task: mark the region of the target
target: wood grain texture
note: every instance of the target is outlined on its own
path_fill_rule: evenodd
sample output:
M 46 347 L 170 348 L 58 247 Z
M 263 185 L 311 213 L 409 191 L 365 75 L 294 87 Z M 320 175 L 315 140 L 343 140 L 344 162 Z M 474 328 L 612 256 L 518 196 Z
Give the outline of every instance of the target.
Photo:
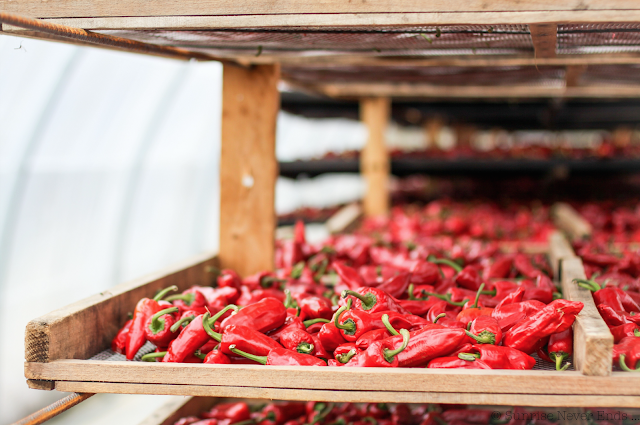
M 363 214 L 363 207 L 358 203 L 353 203 L 343 207 L 339 210 L 326 221 L 325 225 L 329 233 L 334 234 L 342 233 L 354 227 L 357 222 Z
M 535 52 L 535 58 L 552 58 L 556 57 L 557 33 L 557 24 L 530 24 L 529 28 Z
M 389 185 L 390 163 L 388 150 L 385 143 L 387 126 L 390 118 L 391 106 L 390 99 L 382 97 L 375 98 L 363 98 L 360 102 L 360 112 L 361 120 L 368 129 L 368 138 L 360 156 L 360 169 L 366 185 L 365 193 L 363 201 L 364 215 L 369 216 L 387 215 L 389 209 Z
M 279 108 L 279 93 L 277 87 L 280 73 L 278 65 L 262 65 L 249 69 L 223 66 L 223 99 L 220 177 L 221 192 L 220 197 L 220 247 L 219 258 L 222 267 L 236 270 L 242 277 L 264 270 L 273 270 L 274 264 L 276 215 L 275 217 L 275 184 L 278 174 L 278 166 L 275 154 L 276 121 Z
M 163 405 L 138 425 L 173 425 L 178 420 L 183 417 L 192 416 L 196 416 L 210 409 L 213 405 L 218 403 L 220 399 L 209 397 L 189 397 L 185 398 L 173 400 Z
M 551 216 L 554 223 L 558 228 L 568 234 L 571 239 L 576 240 L 587 238 L 591 236 L 592 232 L 592 225 L 587 221 L 572 207 L 566 203 L 560 202 L 553 205 L 551 209 Z
M 612 374 L 612 359 L 613 337 L 598 311 L 593 300 L 591 292 L 573 283 L 573 279 L 586 279 L 585 272 L 580 258 L 567 258 L 562 261 L 562 283 L 563 295 L 567 300 L 584 302 L 584 308 L 577 317 L 573 327 L 574 333 L 574 351 L 573 358 L 575 368 L 585 375 L 594 376 L 608 376 Z
M 640 397 L 634 396 L 577 395 L 503 394 L 498 393 L 486 394 L 479 393 L 431 392 L 406 392 L 362 391 L 358 390 L 348 391 L 233 387 L 219 387 L 194 385 L 188 386 L 157 384 L 153 385 L 133 384 L 118 384 L 102 382 L 57 382 L 57 391 L 88 390 L 109 393 L 177 395 L 195 394 L 201 396 L 289 400 L 335 402 L 411 403 L 431 403 L 460 404 L 563 407 L 567 405 L 579 407 L 589 407 L 593 406 L 623 408 L 640 406 Z
M 446 392 L 533 394 L 614 395 L 626 395 L 640 396 L 640 386 L 635 375 L 622 372 L 614 373 L 606 379 L 598 376 L 587 376 L 577 372 L 494 370 L 447 370 L 400 368 L 350 368 L 238 365 L 175 364 L 138 362 L 59 360 L 51 363 L 25 363 L 25 376 L 30 379 L 88 382 L 97 381 L 118 383 L 219 386 L 227 386 L 232 382 L 244 387 L 263 388 L 292 388 L 320 390 L 411 392 Z
M 208 0 L 176 2 L 169 0 L 157 0 L 152 2 L 138 1 L 79 0 L 75 1 L 51 0 L 44 2 L 36 0 L 0 0 L 0 9 L 39 18 L 46 17 L 118 16 L 219 15 L 326 14 L 370 14 L 375 13 L 396 14 L 404 12 L 475 12 L 490 15 L 494 12 L 543 11 L 562 11 L 575 14 L 586 11 L 594 11 L 639 10 L 638 3 L 633 0 L 571 0 L 560 2 L 553 0 L 471 0 L 463 2 L 452 2 L 445 0 L 434 0 L 426 2 L 419 0 L 357 0 L 353 1 L 327 0 L 315 2 L 302 2 L 295 0 Z
M 549 249 L 548 253 L 549 259 L 553 272 L 554 281 L 560 282 L 562 275 L 562 263 L 563 259 L 571 258 L 575 258 L 576 256 L 569 242 L 564 235 L 564 234 L 559 231 L 553 231 L 549 237 Z
M 420 99 L 475 98 L 503 98 L 508 99 L 531 98 L 535 99 L 544 98 L 635 98 L 640 97 L 640 85 L 596 86 L 562 87 L 521 85 L 515 86 L 442 86 L 415 84 L 376 83 L 331 83 L 327 84 L 318 84 L 315 89 L 326 96 L 344 99 L 358 99 L 364 96 L 383 96 L 395 98 Z
M 582 76 L 587 70 L 587 65 L 583 64 L 579 65 L 570 65 L 566 67 L 565 76 L 565 87 L 576 87 L 580 85 L 580 80 Z
M 44 380 L 34 380 L 28 379 L 27 382 L 28 387 L 32 389 L 36 389 L 41 390 L 50 391 L 55 389 L 55 383 L 54 381 Z
M 183 289 L 196 285 L 210 285 L 212 281 L 211 267 L 217 266 L 217 260 L 214 253 L 206 253 L 163 270 L 120 285 L 35 319 L 27 324 L 25 338 L 25 360 L 32 362 L 45 362 L 61 359 L 86 359 L 107 348 L 116 333 L 126 320 L 128 313 L 133 311 L 138 300 L 144 297 L 153 296 L 158 290 L 173 285 Z

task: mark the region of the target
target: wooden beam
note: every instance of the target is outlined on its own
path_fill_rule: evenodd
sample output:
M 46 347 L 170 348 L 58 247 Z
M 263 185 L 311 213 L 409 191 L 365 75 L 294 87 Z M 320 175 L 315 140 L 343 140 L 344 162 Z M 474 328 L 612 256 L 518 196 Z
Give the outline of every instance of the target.
M 325 224 L 327 231 L 331 234 L 337 234 L 345 232 L 348 230 L 353 228 L 358 220 L 363 214 L 363 209 L 359 203 L 352 203 L 342 208 L 328 219 Z
M 587 69 L 587 65 L 570 65 L 566 67 L 565 76 L 565 87 L 575 87 L 579 86 L 579 81 L 581 77 Z
M 208 4 L 194 1 L 190 3 L 180 2 L 137 2 L 134 7 L 125 2 L 101 1 L 106 4 L 101 7 L 89 7 L 95 3 L 86 1 L 62 2 L 63 1 L 47 2 L 32 1 L 29 5 L 23 2 L 0 0 L 0 8 L 34 17 L 44 18 L 48 21 L 93 30 L 136 29 L 168 29 L 191 30 L 225 28 L 325 27 L 361 27 L 402 25 L 406 26 L 429 25 L 486 25 L 556 23 L 562 22 L 597 23 L 614 22 L 623 23 L 640 21 L 640 8 L 635 0 L 631 0 L 622 14 L 619 10 L 606 9 L 600 10 L 561 10 L 550 13 L 550 7 L 562 2 L 548 1 L 543 10 L 527 11 L 481 11 L 457 12 L 445 9 L 453 8 L 455 2 L 442 1 L 442 12 L 408 13 L 391 13 L 393 8 L 388 7 L 382 12 L 375 12 L 373 8 L 367 13 L 338 13 L 324 2 L 309 4 L 291 0 L 303 8 L 324 8 L 315 14 L 306 9 L 299 15 L 279 9 L 275 14 L 250 14 L 259 9 L 252 7 L 259 2 L 233 2 L 245 8 L 237 14 L 224 14 L 218 4 Z M 437 2 L 415 2 L 421 4 L 433 4 Z M 349 5 L 356 2 L 343 2 L 339 4 Z M 511 6 L 517 4 L 510 1 Z
M 557 24 L 530 24 L 529 27 L 535 51 L 535 58 L 552 58 L 556 57 L 557 33 Z
M 569 258 L 577 258 L 569 242 L 561 231 L 553 231 L 549 237 L 549 247 L 548 256 L 553 272 L 554 281 L 561 282 L 562 274 L 562 269 L 561 265 L 563 260 Z
M 364 212 L 366 216 L 384 215 L 388 213 L 389 207 L 389 182 L 390 164 L 388 150 L 385 143 L 387 126 L 390 115 L 390 99 L 382 97 L 364 98 L 360 101 L 360 111 L 361 119 L 368 129 L 368 137 L 367 142 L 360 155 L 360 169 L 366 184 L 366 190 L 363 202 Z
M 431 99 L 505 98 L 581 98 L 640 98 L 640 85 L 606 85 L 573 87 L 533 86 L 443 86 L 412 84 L 371 83 L 331 83 L 316 86 L 323 94 L 334 98 L 357 99 L 366 96 L 380 96 L 396 98 Z
M 594 376 L 609 376 L 612 372 L 612 359 L 613 337 L 608 327 L 600 315 L 593 300 L 591 291 L 580 287 L 572 281 L 576 279 L 586 279 L 583 265 L 580 258 L 564 258 L 562 262 L 562 287 L 564 298 L 574 301 L 582 302 L 584 306 L 582 310 L 578 315 L 573 326 L 574 336 L 574 348 L 573 359 L 575 368 L 585 375 Z
M 220 179 L 220 258 L 221 267 L 235 269 L 242 277 L 263 270 L 272 270 L 274 266 L 274 245 L 276 221 L 275 210 L 275 184 L 278 174 L 278 166 L 275 154 L 275 137 L 277 116 L 279 109 L 279 93 L 277 87 L 280 74 L 278 65 L 260 65 L 248 70 L 224 65 L 223 72 L 223 98 Z
M 88 358 L 102 351 L 110 346 L 111 341 L 141 298 L 152 296 L 161 289 L 175 284 L 182 291 L 194 285 L 210 286 L 213 282 L 214 270 L 218 263 L 214 253 L 206 253 L 168 268 L 132 281 L 118 285 L 97 295 L 82 300 L 35 319 L 28 323 L 25 334 L 25 360 L 32 362 L 49 362 L 59 359 Z
M 558 202 L 551 207 L 551 216 L 554 223 L 557 227 L 566 233 L 571 239 L 576 240 L 587 238 L 591 236 L 593 230 L 591 224 L 585 219 L 572 207 L 568 204 L 563 202 Z

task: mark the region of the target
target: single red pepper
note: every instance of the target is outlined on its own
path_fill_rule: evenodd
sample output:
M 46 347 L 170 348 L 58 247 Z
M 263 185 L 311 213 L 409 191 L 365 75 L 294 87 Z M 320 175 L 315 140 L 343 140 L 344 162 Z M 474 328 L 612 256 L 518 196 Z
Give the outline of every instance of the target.
M 208 411 L 201 414 L 202 417 L 208 419 L 229 419 L 231 424 L 242 421 L 249 420 L 251 416 L 251 412 L 247 403 L 243 402 L 232 402 L 230 403 L 221 403 L 216 405 Z
M 295 316 L 289 316 L 285 319 L 285 323 L 280 327 L 274 330 L 267 333 L 268 336 L 275 340 L 279 342 L 281 334 L 286 331 L 290 329 L 298 329 L 302 331 L 306 331 L 307 329 L 303 321 L 299 317 Z
M 620 342 L 623 338 L 628 337 L 640 337 L 640 325 L 633 323 L 628 323 L 616 326 L 609 328 L 614 338 L 614 343 Z
M 624 338 L 617 344 L 614 345 L 613 350 L 613 362 L 619 364 L 620 368 L 626 371 L 640 371 L 640 338 L 634 336 Z
M 484 362 L 493 369 L 508 369 L 525 370 L 532 369 L 535 365 L 536 362 L 534 358 L 519 350 L 508 347 L 483 344 L 481 345 L 473 345 L 473 350 L 479 353 L 479 359 Z
M 488 425 L 494 422 L 492 410 L 486 409 L 457 409 L 448 409 L 442 412 L 442 417 L 446 422 L 457 421 L 463 421 L 471 424 Z
M 563 366 L 561 364 L 573 354 L 573 330 L 570 328 L 562 332 L 550 335 L 547 351 L 550 359 L 554 361 L 556 365 L 556 370 L 560 371 L 568 368 L 570 364 L 568 363 Z
M 388 331 L 385 327 L 384 329 L 376 329 L 366 332 L 358 338 L 355 344 L 359 349 L 363 350 L 367 349 L 369 345 L 374 342 L 380 340 L 387 338 L 392 335 Z
M 231 344 L 228 348 L 230 352 L 235 354 L 265 365 L 290 366 L 326 366 L 327 364 L 322 360 L 311 355 L 299 353 L 282 347 L 273 349 L 265 356 L 254 355 L 244 351 L 237 349 L 235 344 Z
M 163 308 L 157 303 L 169 292 L 179 290 L 175 285 L 161 290 L 153 299 L 145 298 L 141 299 L 137 304 L 135 308 L 126 348 L 126 359 L 131 360 L 133 359 L 141 347 L 145 344 L 146 340 L 145 328 L 148 319 Z
M 392 297 L 400 297 L 405 294 L 409 286 L 411 277 L 410 273 L 401 272 L 392 277 L 377 287 L 377 289 L 384 292 Z
M 457 315 L 456 320 L 462 322 L 466 326 L 470 322 L 478 317 L 483 316 L 492 316 L 493 308 L 486 308 L 479 305 L 478 303 L 481 292 L 484 287 L 484 282 L 479 286 L 474 303 L 468 307 L 463 307 L 463 310 Z
M 508 278 L 510 274 L 513 262 L 513 258 L 509 256 L 505 256 L 495 260 L 490 266 L 485 269 L 484 277 L 485 279 L 500 278 Z
M 499 345 L 502 339 L 502 330 L 497 320 L 490 316 L 479 316 L 471 322 L 471 326 L 469 331 L 465 331 L 467 335 L 480 344 L 488 344 Z
M 277 328 L 283 325 L 287 316 L 287 310 L 282 302 L 275 298 L 267 297 L 253 304 L 247 306 L 225 319 L 221 324 L 221 328 L 223 331 L 228 327 L 234 325 L 238 325 L 250 327 L 259 332 L 267 332 Z
M 147 340 L 158 347 L 167 347 L 171 341 L 177 337 L 178 332 L 172 332 L 170 329 L 176 321 L 174 314 L 179 311 L 178 306 L 161 310 L 148 319 L 145 329 L 145 335 Z
M 341 297 L 347 300 L 353 299 L 353 309 L 361 310 L 371 314 L 383 311 L 393 311 L 405 314 L 409 314 L 390 294 L 379 288 L 362 287 L 355 291 L 349 290 L 342 291 Z
M 323 359 L 328 359 L 331 357 L 322 344 L 320 340 L 317 335 L 311 334 L 312 341 L 315 348 L 313 354 L 316 357 Z
M 213 349 L 208 353 L 204 359 L 203 364 L 231 364 L 231 360 L 221 350 L 217 349 Z
M 280 335 L 279 341 L 285 348 L 305 354 L 313 354 L 315 351 L 315 347 L 312 336 L 304 330 L 294 327 L 290 327 L 283 331 Z
M 204 313 L 207 304 L 207 300 L 203 293 L 200 291 L 198 287 L 192 287 L 181 294 L 173 295 L 166 298 L 166 301 L 172 302 L 176 306 L 182 311 L 191 310 L 195 310 Z
M 554 301 L 538 312 L 524 319 L 516 324 L 504 334 L 503 343 L 505 346 L 514 348 L 529 354 L 535 351 L 536 344 L 543 338 L 552 334 L 562 332 L 567 329 L 573 324 L 575 317 L 583 308 L 583 303 L 569 301 L 560 299 Z
M 363 350 L 358 347 L 355 343 L 345 343 L 336 348 L 333 353 L 335 359 L 339 362 L 344 364 L 348 362 L 355 356 L 363 351 Z
M 454 351 L 463 341 L 467 337 L 463 329 L 457 328 L 446 328 L 434 324 L 417 331 L 411 333 L 409 343 L 405 350 L 398 355 L 398 359 L 400 367 L 415 367 L 423 365 L 434 358 L 445 356 Z M 388 339 L 396 338 L 396 342 L 399 341 L 399 336 L 395 336 Z
M 323 325 L 317 335 L 323 346 L 327 351 L 332 351 L 340 345 L 347 342 L 343 336 L 341 331 L 335 325 L 334 321 L 332 321 Z
M 218 287 L 230 287 L 238 289 L 242 286 L 242 281 L 240 277 L 234 270 L 228 269 L 223 269 L 217 279 Z
M 419 316 L 423 316 L 427 314 L 432 306 L 441 300 L 436 298 L 432 298 L 428 300 L 397 300 L 398 304 L 405 310 L 409 313 L 415 315 Z
M 276 348 L 282 348 L 282 345 L 272 339 L 264 334 L 246 326 L 234 325 L 227 327 L 223 334 L 213 331 L 211 327 L 215 322 L 212 318 L 203 321 L 203 327 L 205 332 L 213 339 L 221 343 L 220 349 L 227 355 L 231 355 L 235 354 L 229 348 L 230 345 L 234 345 L 243 350 L 258 355 L 266 355 L 272 350 Z
M 129 336 L 129 333 L 133 320 L 129 319 L 125 324 L 122 329 L 121 328 L 112 341 L 111 346 L 112 351 L 121 354 L 125 354 L 126 352 L 127 341 Z
M 513 260 L 513 265 L 519 273 L 528 278 L 537 278 L 541 274 L 543 274 L 543 272 L 532 265 L 530 258 L 524 254 L 520 253 L 516 254 Z
M 347 266 L 343 263 L 339 262 L 334 262 L 332 266 L 335 270 L 340 278 L 340 281 L 350 289 L 352 290 L 356 290 L 361 287 L 365 286 L 365 282 L 355 269 Z
M 301 309 L 301 313 L 306 318 L 312 319 L 319 318 L 330 319 L 333 314 L 331 301 L 324 297 L 314 296 L 306 296 L 298 301 L 298 304 Z
M 411 282 L 417 285 L 435 285 L 440 279 L 440 271 L 437 265 L 427 261 L 419 260 L 411 270 Z
M 527 317 L 536 313 L 545 307 L 545 304 L 536 300 L 528 300 L 530 301 L 514 302 L 514 303 L 496 307 L 491 314 L 492 317 L 496 318 L 499 322 L 504 319 L 515 314 L 521 314 Z
M 605 322 L 609 327 L 618 326 L 628 323 L 640 324 L 640 315 L 633 315 L 624 311 L 618 311 L 605 304 L 598 304 L 597 308 L 601 316 Z
M 468 356 L 464 356 L 464 353 L 462 353 L 462 358 L 458 356 L 440 357 L 434 359 L 430 361 L 427 367 L 430 368 L 447 368 L 470 369 L 494 369 L 488 365 L 481 360 L 477 359 L 472 355 Z
M 401 342 L 395 337 L 386 338 L 388 339 L 373 342 L 366 350 L 358 354 L 347 363 L 345 367 L 399 367 L 398 355 L 404 351 L 410 341 L 410 336 L 409 331 L 405 329 L 400 329 Z
M 481 278 L 477 267 L 473 265 L 467 265 L 456 275 L 455 280 L 460 287 L 474 291 L 477 291 L 482 283 L 482 278 Z
M 494 313 L 497 309 L 498 313 L 502 307 L 511 304 L 519 303 L 523 300 L 525 289 L 521 287 L 515 286 L 513 290 L 503 291 L 508 292 L 501 300 L 495 308 Z M 504 283 L 502 282 L 495 282 L 494 286 L 498 292 L 505 289 L 504 287 L 499 289 L 497 285 Z M 508 282 L 504 282 L 510 286 L 515 284 Z M 498 296 L 496 293 L 496 297 Z

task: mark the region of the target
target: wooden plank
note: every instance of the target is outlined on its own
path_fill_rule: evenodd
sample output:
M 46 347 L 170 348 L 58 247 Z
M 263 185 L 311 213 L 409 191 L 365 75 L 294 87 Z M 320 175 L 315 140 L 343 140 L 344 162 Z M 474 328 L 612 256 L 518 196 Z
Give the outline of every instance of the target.
M 349 391 L 281 389 L 238 387 L 224 387 L 165 385 L 119 384 L 96 382 L 58 382 L 56 390 L 63 391 L 89 390 L 104 393 L 148 394 L 169 395 L 182 395 L 195 394 L 205 396 L 286 400 L 336 402 L 408 403 L 432 403 L 455 404 L 533 406 L 563 407 L 567 405 L 578 407 L 606 407 L 623 408 L 640 406 L 640 397 L 634 396 L 572 395 L 500 394 L 433 392 L 396 392 L 374 391 Z
M 320 2 L 302 3 L 296 0 L 209 0 L 174 2 L 170 0 L 157 0 L 153 2 L 93 0 L 76 1 L 52 0 L 45 2 L 34 0 L 0 0 L 0 9 L 15 13 L 19 13 L 34 17 L 130 16 L 211 15 L 331 14 L 364 14 L 383 13 L 387 14 L 433 12 L 458 13 L 473 12 L 490 15 L 496 12 L 548 11 L 559 11 L 576 14 L 580 12 L 590 11 L 599 12 L 604 11 L 639 10 L 638 3 L 633 0 L 570 0 L 562 2 L 551 0 L 471 0 L 463 2 L 452 2 L 445 0 L 434 0 L 427 2 L 419 0 L 361 0 L 346 2 L 338 0 L 325 0 Z
M 574 351 L 573 358 L 575 368 L 586 375 L 595 376 L 607 376 L 612 374 L 612 359 L 613 337 L 598 311 L 593 300 L 591 292 L 573 283 L 573 279 L 586 279 L 581 259 L 577 258 L 567 258 L 562 261 L 562 283 L 563 295 L 567 300 L 584 302 L 584 308 L 577 317 L 573 327 L 574 333 Z
M 223 98 L 220 173 L 220 249 L 219 258 L 222 267 L 236 270 L 242 277 L 264 270 L 272 270 L 274 266 L 274 243 L 276 222 L 275 207 L 275 184 L 278 174 L 278 166 L 275 154 L 275 139 L 277 115 L 279 110 L 279 93 L 277 87 L 279 79 L 279 65 L 260 65 L 248 70 L 224 65 L 223 72 Z
M 570 65 L 566 67 L 565 76 L 565 87 L 576 87 L 580 85 L 580 79 L 581 77 L 587 69 L 587 65 Z
M 188 397 L 169 401 L 158 409 L 138 425 L 172 425 L 181 418 L 189 416 L 197 416 L 201 413 L 210 409 L 213 405 L 218 403 L 220 399 L 209 397 Z
M 217 266 L 217 260 L 214 253 L 206 253 L 182 262 L 174 266 L 129 282 L 118 285 L 110 289 L 40 317 L 28 323 L 25 336 L 25 360 L 32 362 L 47 362 L 59 359 L 86 359 L 109 347 L 111 340 L 125 321 L 129 312 L 132 312 L 138 300 L 146 296 L 152 296 L 156 291 L 175 284 L 183 290 L 195 285 L 210 285 L 212 281 L 212 268 Z
M 529 28 L 535 52 L 535 58 L 551 58 L 556 57 L 557 33 L 557 24 L 530 24 Z
M 389 208 L 389 181 L 390 167 L 389 154 L 385 142 L 388 123 L 391 111 L 390 99 L 382 97 L 375 98 L 363 98 L 360 102 L 360 113 L 361 119 L 368 129 L 368 137 L 367 142 L 361 152 L 360 159 L 360 170 L 366 184 L 365 194 L 363 201 L 364 212 L 365 216 L 387 215 Z
M 220 386 L 226 386 L 230 383 L 245 387 L 266 388 L 291 388 L 321 390 L 346 390 L 408 392 L 447 392 L 533 394 L 614 395 L 629 395 L 640 396 L 640 387 L 635 375 L 618 371 L 606 379 L 596 376 L 586 376 L 576 371 L 508 370 L 473 370 L 410 368 L 352 368 L 240 365 L 178 364 L 115 361 L 59 360 L 51 363 L 25 363 L 25 375 L 29 379 L 88 382 L 95 381 L 119 383 Z
M 327 229 L 330 234 L 335 234 L 342 233 L 353 227 L 358 220 L 363 215 L 363 210 L 359 203 L 352 203 L 342 208 L 329 218 L 325 224 Z
M 43 380 L 34 380 L 28 379 L 27 382 L 28 387 L 32 389 L 50 391 L 55 389 L 55 381 Z
M 395 98 L 428 99 L 446 99 L 457 98 L 461 99 L 476 98 L 504 98 L 508 99 L 529 98 L 535 99 L 546 98 L 640 98 L 640 85 L 596 86 L 564 87 L 519 85 L 515 86 L 440 86 L 416 84 L 365 83 L 330 83 L 316 86 L 318 90 L 329 97 L 348 99 L 356 99 L 366 96 L 382 96 Z
M 174 29 L 189 30 L 225 28 L 323 27 L 343 26 L 347 27 L 439 25 L 487 25 L 553 23 L 593 23 L 614 22 L 623 23 L 640 21 L 640 12 L 636 0 L 628 0 L 634 3 L 634 8 L 629 7 L 624 13 L 614 10 L 575 10 L 548 12 L 549 8 L 534 11 L 454 12 L 401 13 L 331 13 L 328 9 L 323 13 L 285 14 L 261 15 L 245 14 L 215 15 L 220 9 L 212 10 L 203 3 L 194 2 L 195 11 L 188 11 L 192 8 L 183 2 L 174 4 L 174 9 L 163 7 L 160 2 L 142 2 L 133 7 L 119 8 L 122 3 L 112 2 L 108 4 L 120 9 L 122 13 L 100 12 L 93 9 L 87 12 L 84 2 L 65 2 L 65 7 L 60 6 L 61 0 L 54 2 L 39 2 L 32 7 L 10 0 L 0 0 L 13 5 L 6 10 L 41 18 L 55 18 L 47 21 L 93 30 L 126 29 Z M 295 2 L 308 8 L 311 4 Z M 451 7 L 453 3 L 447 1 L 447 6 Z M 325 3 L 317 3 L 321 8 Z M 0 2 L 0 9 L 4 8 Z M 346 5 L 350 2 L 341 2 Z
M 564 235 L 558 231 L 553 231 L 549 237 L 549 259 L 553 272 L 554 279 L 557 283 L 561 281 L 562 271 L 562 260 L 569 258 L 575 258 L 576 256 L 569 242 Z
M 566 203 L 560 202 L 553 205 L 551 209 L 551 215 L 555 225 L 560 229 L 568 234 L 571 239 L 576 240 L 588 238 L 592 235 L 592 225 L 587 221 L 572 207 Z

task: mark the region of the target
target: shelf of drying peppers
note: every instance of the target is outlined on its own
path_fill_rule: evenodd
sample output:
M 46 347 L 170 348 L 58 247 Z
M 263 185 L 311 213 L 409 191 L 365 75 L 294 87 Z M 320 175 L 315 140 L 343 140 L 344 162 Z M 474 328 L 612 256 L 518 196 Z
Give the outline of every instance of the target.
M 379 244 L 375 239 L 357 235 L 335 236 L 325 244 L 311 245 L 304 240 L 304 226 L 298 222 L 294 239 L 282 242 L 278 250 L 279 268 L 274 272 L 263 272 L 241 279 L 233 270 L 222 270 L 214 287 L 193 287 L 180 294 L 168 295 L 175 287 L 139 301 L 132 316 L 113 340 L 112 349 L 131 360 L 148 340 L 157 350 L 142 357 L 144 361 L 187 362 L 215 364 L 256 363 L 260 364 L 359 367 L 411 367 L 493 369 L 531 369 L 537 361 L 530 355 L 536 352 L 562 370 L 569 366 L 563 361 L 572 354 L 571 327 L 583 304 L 560 299 L 542 257 L 523 254 L 501 254 L 496 244 L 484 243 L 469 251 L 456 250 L 456 262 L 444 256 L 452 254 L 421 245 Z
M 613 359 L 613 364 L 625 371 L 640 371 L 640 252 L 636 249 L 629 249 L 628 246 L 611 247 L 609 243 L 603 242 L 606 238 L 599 230 L 592 241 L 575 243 L 576 252 L 583 260 L 587 280 L 578 279 L 573 282 L 592 292 L 594 302 L 601 316 L 609 328 L 614 338 Z M 619 216 L 618 223 L 623 217 Z

